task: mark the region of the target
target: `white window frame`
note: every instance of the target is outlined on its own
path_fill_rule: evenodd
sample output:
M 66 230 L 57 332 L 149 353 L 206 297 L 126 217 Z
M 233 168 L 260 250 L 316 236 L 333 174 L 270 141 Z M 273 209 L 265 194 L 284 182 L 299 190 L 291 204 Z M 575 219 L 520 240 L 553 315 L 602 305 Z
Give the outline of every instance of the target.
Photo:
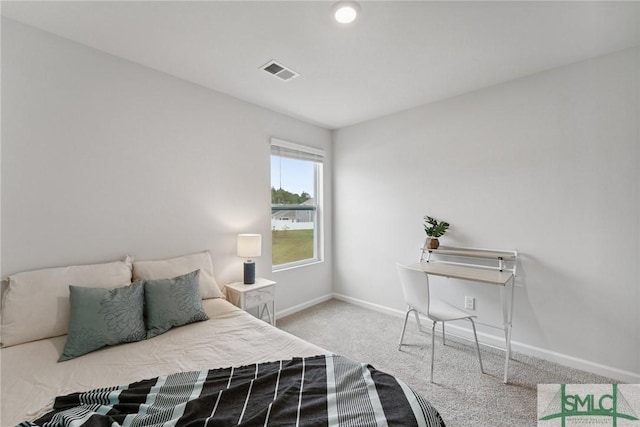
M 315 163 L 314 169 L 315 193 L 315 211 L 314 242 L 313 257 L 284 264 L 272 265 L 273 272 L 314 264 L 323 261 L 324 257 L 323 233 L 322 233 L 324 221 L 323 216 L 323 163 L 325 154 L 324 150 L 295 143 L 275 138 L 271 138 L 271 155 L 278 155 L 285 157 L 302 160 L 309 160 Z

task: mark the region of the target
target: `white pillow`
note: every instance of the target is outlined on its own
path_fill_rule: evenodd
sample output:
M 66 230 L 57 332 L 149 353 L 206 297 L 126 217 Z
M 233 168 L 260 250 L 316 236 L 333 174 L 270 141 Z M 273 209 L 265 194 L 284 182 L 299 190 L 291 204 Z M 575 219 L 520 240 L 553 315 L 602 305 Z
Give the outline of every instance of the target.
M 135 261 L 133 264 L 133 275 L 134 281 L 145 279 L 152 280 L 172 278 L 190 273 L 196 270 L 200 270 L 200 295 L 202 299 L 215 298 L 224 298 L 224 295 L 217 284 L 214 277 L 212 258 L 209 251 L 202 252 L 163 260 L 141 261 Z
M 132 275 L 132 259 L 128 256 L 125 261 L 97 264 L 44 269 L 19 273 L 9 277 L 9 284 L 2 298 L 2 329 L 1 346 L 6 347 L 23 343 L 67 334 L 70 315 L 69 285 L 102 288 L 113 288 L 130 284 Z

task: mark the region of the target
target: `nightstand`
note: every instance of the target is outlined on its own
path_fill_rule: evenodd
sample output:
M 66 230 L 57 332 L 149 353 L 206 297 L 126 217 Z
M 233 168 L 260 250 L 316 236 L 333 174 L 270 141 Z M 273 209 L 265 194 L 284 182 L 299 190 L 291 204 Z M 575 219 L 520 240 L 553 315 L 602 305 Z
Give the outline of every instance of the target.
M 256 278 L 255 284 L 246 285 L 242 282 L 236 282 L 226 285 L 225 289 L 227 298 L 231 303 L 240 308 L 255 315 L 258 318 L 262 320 L 266 311 L 268 322 L 275 327 L 276 322 L 275 315 L 275 286 L 276 282 L 262 278 Z M 252 312 L 257 311 L 257 315 Z

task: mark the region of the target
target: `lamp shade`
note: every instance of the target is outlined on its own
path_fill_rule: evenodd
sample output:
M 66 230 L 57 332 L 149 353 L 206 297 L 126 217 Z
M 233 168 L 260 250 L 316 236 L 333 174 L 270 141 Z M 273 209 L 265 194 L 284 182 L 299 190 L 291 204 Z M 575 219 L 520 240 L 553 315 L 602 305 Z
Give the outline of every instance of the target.
M 237 237 L 237 256 L 242 257 L 249 258 L 261 256 L 261 234 L 239 234 Z

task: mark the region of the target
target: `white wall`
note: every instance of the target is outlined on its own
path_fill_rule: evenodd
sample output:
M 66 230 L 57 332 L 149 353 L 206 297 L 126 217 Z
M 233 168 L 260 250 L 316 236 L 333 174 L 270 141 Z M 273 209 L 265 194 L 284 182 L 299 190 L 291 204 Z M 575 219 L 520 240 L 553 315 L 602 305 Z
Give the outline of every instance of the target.
M 447 219 L 453 226 L 443 243 L 519 249 L 522 257 L 514 323 L 514 340 L 524 349 L 560 353 L 561 362 L 576 357 L 594 369 L 640 382 L 640 183 L 638 51 L 628 51 L 544 73 L 337 131 L 333 156 L 328 131 L 249 104 L 5 19 L 2 20 L 1 276 L 39 267 L 106 261 L 132 254 L 140 259 L 167 257 L 204 249 L 213 251 L 217 278 L 223 283 L 241 278 L 241 261 L 235 255 L 235 234 L 256 231 L 264 235 L 263 256 L 257 259 L 258 274 L 278 280 L 278 307 L 282 312 L 332 292 L 332 261 L 336 293 L 398 310 L 403 306 L 393 267 L 395 261 L 413 261 L 423 240 L 422 215 L 428 214 Z M 270 272 L 269 141 L 271 136 L 325 149 L 325 263 L 274 273 Z M 459 283 L 460 287 L 442 287 L 437 292 L 460 304 L 464 295 L 476 295 L 481 319 L 496 320 L 494 294 L 481 285 Z
M 130 254 L 139 259 L 162 258 L 207 249 L 213 253 L 217 280 L 225 283 L 242 278 L 242 260 L 235 256 L 237 232 L 263 233 L 263 256 L 257 259 L 257 274 L 277 280 L 278 310 L 286 309 L 332 292 L 331 239 L 325 238 L 325 263 L 282 273 L 271 273 L 270 226 L 270 137 L 276 137 L 327 150 L 324 189 L 331 189 L 331 134 L 326 130 L 270 111 L 3 18 L 2 23 L 2 238 L 2 276 L 28 269 L 114 260 Z M 331 236 L 331 215 L 326 217 L 325 234 Z M 331 197 L 328 193 L 326 210 L 331 210 Z
M 524 288 L 516 288 L 513 337 L 518 349 L 634 382 L 640 382 L 640 273 L 639 269 L 640 195 L 640 52 L 636 49 L 553 70 L 336 131 L 334 135 L 334 290 L 340 295 L 397 310 L 405 309 L 394 269 L 395 261 L 415 262 L 424 237 L 422 216 L 426 214 L 449 221 L 453 227 L 441 241 L 445 244 L 520 250 L 519 283 Z M 476 296 L 479 319 L 500 324 L 498 292 L 483 285 L 452 281 L 433 279 L 435 293 L 461 306 L 465 295 Z

